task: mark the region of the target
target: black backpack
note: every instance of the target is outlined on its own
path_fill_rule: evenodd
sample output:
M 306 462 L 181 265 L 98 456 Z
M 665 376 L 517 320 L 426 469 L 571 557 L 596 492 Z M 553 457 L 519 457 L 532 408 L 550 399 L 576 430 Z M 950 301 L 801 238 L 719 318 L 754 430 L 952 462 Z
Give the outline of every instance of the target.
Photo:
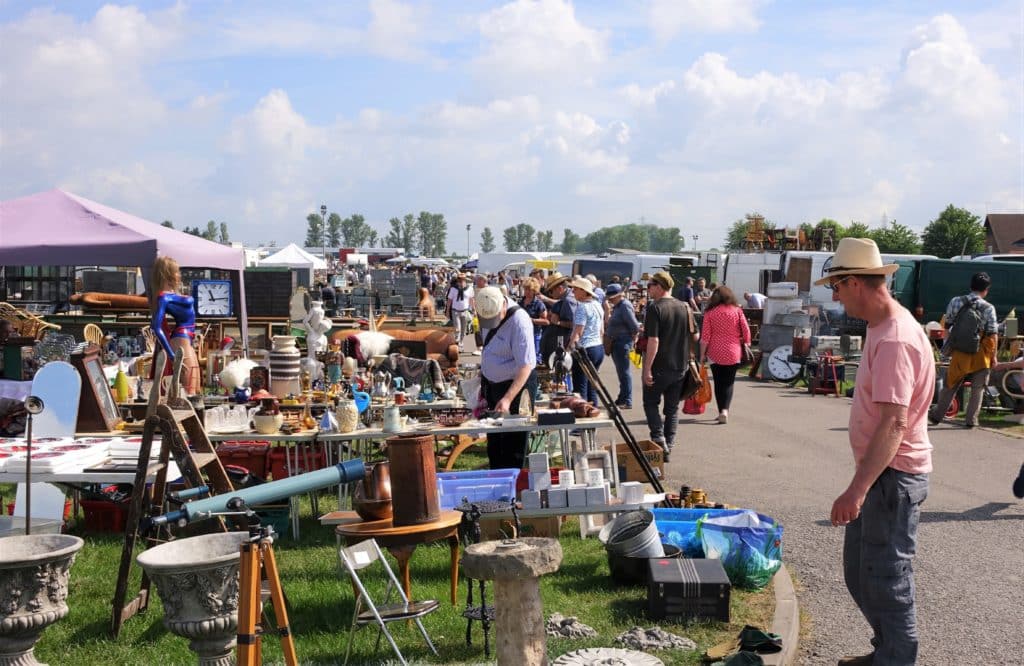
M 964 304 L 956 314 L 950 331 L 948 345 L 953 350 L 970 354 L 976 353 L 979 349 L 984 325 L 983 317 L 979 305 L 979 299 L 973 299 Z

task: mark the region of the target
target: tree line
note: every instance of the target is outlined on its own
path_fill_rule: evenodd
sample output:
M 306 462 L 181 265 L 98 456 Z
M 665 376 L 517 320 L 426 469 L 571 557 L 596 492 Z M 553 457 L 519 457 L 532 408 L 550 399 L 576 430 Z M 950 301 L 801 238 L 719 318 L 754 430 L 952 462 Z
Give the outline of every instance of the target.
M 930 221 L 920 235 L 910 228 L 895 221 L 887 221 L 873 228 L 861 222 L 853 221 L 846 225 L 829 218 L 823 218 L 816 224 L 804 223 L 798 226 L 808 239 L 820 239 L 830 235 L 833 247 L 844 237 L 870 238 L 875 241 L 881 252 L 896 254 L 925 254 L 948 258 L 962 254 L 975 254 L 983 252 L 985 247 L 985 234 L 983 222 L 978 216 L 965 209 L 949 204 L 936 218 Z M 726 251 L 738 251 L 745 249 L 754 213 L 736 221 L 729 228 L 726 241 Z M 778 225 L 765 219 L 761 224 L 767 233 L 773 232 Z
M 230 242 L 227 223 L 223 222 L 218 223 L 213 220 L 209 220 L 204 230 L 198 226 L 192 227 L 186 226 L 182 228 L 183 232 L 215 242 L 226 244 Z M 173 222 L 169 220 L 163 220 L 161 226 L 173 229 L 175 228 Z
M 947 258 L 961 254 L 975 254 L 985 251 L 985 233 L 982 219 L 965 209 L 950 204 L 928 223 L 920 235 L 910 228 L 895 221 L 887 221 L 875 227 L 856 221 L 844 224 L 830 218 L 823 218 L 815 224 L 803 223 L 798 226 L 808 240 L 831 237 L 833 247 L 844 237 L 871 237 L 883 253 L 926 254 Z M 447 254 L 447 222 L 443 214 L 421 211 L 418 215 L 408 214 L 390 219 L 388 232 L 382 236 L 358 212 L 342 219 L 338 213 L 330 213 L 325 221 L 318 212 L 307 214 L 306 247 L 400 247 L 406 255 L 443 256 Z M 562 243 L 555 243 L 553 231 L 538 230 L 528 223 L 521 223 L 504 229 L 502 239 L 505 251 L 560 251 L 566 254 L 605 252 L 612 248 L 667 254 L 680 252 L 685 246 L 684 236 L 678 227 L 660 227 L 649 224 L 625 224 L 605 227 L 582 236 L 569 228 L 564 229 Z M 729 252 L 747 249 L 747 239 L 754 213 L 735 221 L 729 228 L 724 249 Z M 185 226 L 181 231 L 216 242 L 229 243 L 228 224 L 209 220 L 205 228 Z M 487 253 L 496 250 L 496 236 L 490 227 L 483 227 L 480 236 L 479 252 Z M 766 233 L 771 234 L 777 227 L 776 223 L 765 219 L 761 224 Z M 165 220 L 161 226 L 175 228 L 171 220 Z
M 443 214 L 422 211 L 416 216 L 410 213 L 401 218 L 393 217 L 389 220 L 389 231 L 383 237 L 367 223 L 362 214 L 353 214 L 343 219 L 336 212 L 327 216 L 326 224 L 319 213 L 311 213 L 306 217 L 307 227 L 305 243 L 307 247 L 329 246 L 334 247 L 375 247 L 380 243 L 382 247 L 401 248 L 407 255 L 416 253 L 428 256 L 441 256 L 446 254 L 447 224 Z

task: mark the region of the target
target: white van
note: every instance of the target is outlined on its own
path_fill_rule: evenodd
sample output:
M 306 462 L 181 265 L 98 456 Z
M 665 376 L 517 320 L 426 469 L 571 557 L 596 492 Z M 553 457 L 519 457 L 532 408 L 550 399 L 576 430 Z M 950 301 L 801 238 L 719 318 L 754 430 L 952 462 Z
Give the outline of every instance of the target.
M 823 285 L 816 286 L 812 283 L 824 276 L 826 269 L 830 267 L 834 256 L 834 252 L 798 251 L 787 251 L 782 254 L 780 269 L 784 281 L 797 282 L 800 294 L 809 294 L 810 303 L 820 305 L 829 310 L 841 309 L 841 304 L 832 300 L 832 291 Z M 890 264 L 905 260 L 935 259 L 935 255 L 911 254 L 893 254 L 881 253 L 882 264 Z
M 781 255 L 777 252 L 763 252 L 761 253 L 730 253 L 725 256 L 724 267 L 719 273 L 719 278 L 721 282 L 729 287 L 739 299 L 744 292 L 767 294 L 767 284 L 782 279 L 777 275 L 780 265 Z

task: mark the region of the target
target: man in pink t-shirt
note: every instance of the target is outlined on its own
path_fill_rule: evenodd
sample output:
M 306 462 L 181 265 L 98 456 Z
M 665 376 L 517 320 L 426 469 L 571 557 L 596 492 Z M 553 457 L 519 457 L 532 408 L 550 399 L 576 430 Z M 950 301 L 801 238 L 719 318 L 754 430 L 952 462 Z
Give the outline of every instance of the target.
M 935 372 L 931 345 L 921 326 L 889 293 L 885 278 L 897 270 L 897 265 L 883 265 L 877 246 L 869 239 L 846 238 L 841 241 L 826 276 L 815 284 L 827 284 L 848 315 L 868 321 L 867 339 L 859 368 L 849 422 L 849 434 L 856 470 L 848 488 L 832 503 L 831 524 L 846 526 L 843 555 L 845 582 L 850 593 L 873 630 L 873 653 L 839 660 L 841 666 L 880 664 L 899 666 L 916 664 L 918 645 L 912 560 L 915 555 L 920 506 L 928 494 L 928 474 L 931 470 L 931 447 L 927 430 L 927 416 L 934 392 Z

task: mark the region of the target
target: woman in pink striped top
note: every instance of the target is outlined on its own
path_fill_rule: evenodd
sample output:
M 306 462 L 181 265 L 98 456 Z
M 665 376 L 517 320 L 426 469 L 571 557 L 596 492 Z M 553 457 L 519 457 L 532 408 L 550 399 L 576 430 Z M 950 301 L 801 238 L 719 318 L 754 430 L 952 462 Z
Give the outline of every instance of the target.
M 731 289 L 723 285 L 715 289 L 704 312 L 700 342 L 700 350 L 701 362 L 710 361 L 716 402 L 719 412 L 717 419 L 719 423 L 727 423 L 729 409 L 733 394 L 733 387 L 736 374 L 741 362 L 743 345 L 751 343 L 751 335 L 746 319 Z

